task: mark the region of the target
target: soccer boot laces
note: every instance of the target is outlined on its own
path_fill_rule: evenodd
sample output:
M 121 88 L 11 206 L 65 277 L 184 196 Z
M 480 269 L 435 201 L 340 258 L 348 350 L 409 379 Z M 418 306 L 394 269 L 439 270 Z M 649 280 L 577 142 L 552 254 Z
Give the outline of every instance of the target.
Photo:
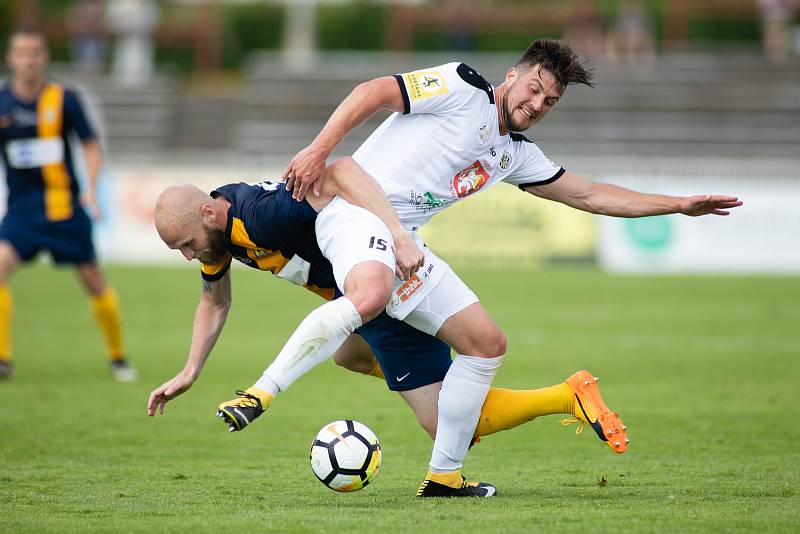
M 616 453 L 624 453 L 627 449 L 630 440 L 627 436 L 627 427 L 616 412 L 612 412 L 604 402 L 597 384 L 599 379 L 595 377 L 587 371 L 582 370 L 569 377 L 566 382 L 574 393 L 574 416 L 561 420 L 561 425 L 569 425 L 577 423 L 576 434 L 580 434 L 587 423 L 603 441 Z
M 492 484 L 480 482 L 467 482 L 462 476 L 462 486 L 457 488 L 442 484 L 426 478 L 421 484 L 416 494 L 417 497 L 474 497 L 487 498 L 496 495 L 496 488 Z
M 217 417 L 223 418 L 225 422 L 229 427 L 228 432 L 240 431 L 252 422 L 264 412 L 261 401 L 258 397 L 243 390 L 236 390 L 237 398 L 232 400 L 221 403 L 218 408 Z

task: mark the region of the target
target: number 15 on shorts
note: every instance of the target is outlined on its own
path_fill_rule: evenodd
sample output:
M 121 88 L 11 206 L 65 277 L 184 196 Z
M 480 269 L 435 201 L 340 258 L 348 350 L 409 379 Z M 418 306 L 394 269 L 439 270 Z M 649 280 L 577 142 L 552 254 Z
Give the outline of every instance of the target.
M 369 248 L 374 248 L 380 251 L 387 251 L 387 243 L 384 239 L 371 236 L 369 244 Z

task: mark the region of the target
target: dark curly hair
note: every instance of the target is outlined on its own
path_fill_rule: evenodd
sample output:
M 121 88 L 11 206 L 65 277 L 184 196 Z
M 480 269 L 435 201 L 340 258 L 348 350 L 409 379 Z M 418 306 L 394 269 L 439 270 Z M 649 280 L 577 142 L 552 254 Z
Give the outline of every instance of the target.
M 586 67 L 584 62 L 572 49 L 566 41 L 551 39 L 538 39 L 532 43 L 517 63 L 517 67 L 523 66 L 543 68 L 553 74 L 562 93 L 569 84 L 583 84 L 594 88 L 592 82 L 593 73 L 591 69 Z

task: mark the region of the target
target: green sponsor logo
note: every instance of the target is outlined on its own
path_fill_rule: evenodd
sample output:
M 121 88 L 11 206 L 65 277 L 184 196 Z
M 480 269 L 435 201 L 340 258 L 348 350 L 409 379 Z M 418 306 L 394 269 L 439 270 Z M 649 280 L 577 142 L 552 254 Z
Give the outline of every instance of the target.
M 630 239 L 640 248 L 651 251 L 654 251 L 666 248 L 672 239 L 673 235 L 673 230 L 672 225 L 668 217 L 664 216 L 639 218 L 625 219 L 624 224 L 625 231 Z

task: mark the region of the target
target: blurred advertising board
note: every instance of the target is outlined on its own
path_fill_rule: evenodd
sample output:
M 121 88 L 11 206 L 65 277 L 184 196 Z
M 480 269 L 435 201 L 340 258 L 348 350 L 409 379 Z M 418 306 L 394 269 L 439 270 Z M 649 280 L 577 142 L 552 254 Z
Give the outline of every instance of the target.
M 598 261 L 605 270 L 620 273 L 800 273 L 800 177 L 676 177 L 664 176 L 635 179 L 615 176 L 598 177 L 598 181 L 608 181 L 635 189 L 674 195 L 723 194 L 739 197 L 745 204 L 732 210 L 729 216 L 690 217 L 678 215 L 632 219 L 598 217 Z

